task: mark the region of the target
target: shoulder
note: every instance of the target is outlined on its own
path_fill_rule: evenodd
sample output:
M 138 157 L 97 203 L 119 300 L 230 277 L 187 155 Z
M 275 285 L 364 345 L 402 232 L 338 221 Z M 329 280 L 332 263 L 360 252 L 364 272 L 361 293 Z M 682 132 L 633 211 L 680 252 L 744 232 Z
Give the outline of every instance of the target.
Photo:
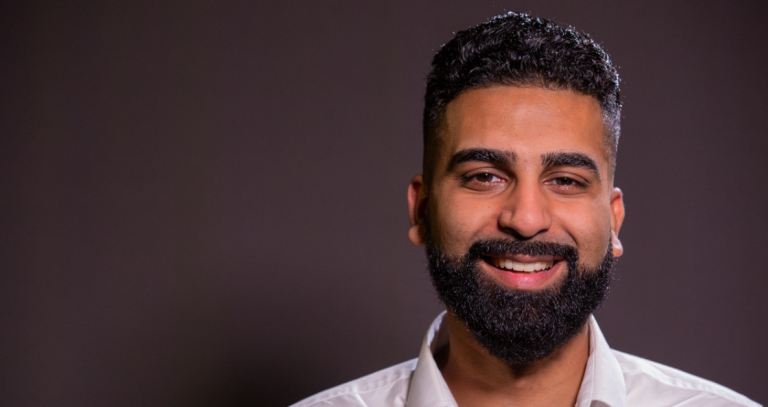
M 360 378 L 324 391 L 296 403 L 289 407 L 318 407 L 323 406 L 346 407 L 377 407 L 381 406 L 392 407 L 404 406 L 411 375 L 417 363 L 417 359 L 413 359 Z
M 760 405 L 740 394 L 723 386 L 705 379 L 692 375 L 671 367 L 618 351 L 612 350 L 621 368 L 626 384 L 628 406 L 639 405 L 654 405 L 675 406 L 680 405 L 722 407 L 729 406 L 740 406 L 759 407 Z

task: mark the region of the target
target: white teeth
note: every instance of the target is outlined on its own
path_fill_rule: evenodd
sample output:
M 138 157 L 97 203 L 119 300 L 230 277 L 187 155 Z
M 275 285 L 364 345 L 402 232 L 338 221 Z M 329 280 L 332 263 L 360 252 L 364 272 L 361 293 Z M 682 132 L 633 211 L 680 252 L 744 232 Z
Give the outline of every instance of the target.
M 496 267 L 503 269 L 511 270 L 515 271 L 520 272 L 532 273 L 537 271 L 546 270 L 552 267 L 554 262 L 553 261 L 539 262 L 527 263 L 515 262 L 507 259 L 495 258 L 493 262 Z
M 527 263 L 523 264 L 523 271 L 530 272 L 532 272 L 536 270 L 536 264 L 534 263 Z

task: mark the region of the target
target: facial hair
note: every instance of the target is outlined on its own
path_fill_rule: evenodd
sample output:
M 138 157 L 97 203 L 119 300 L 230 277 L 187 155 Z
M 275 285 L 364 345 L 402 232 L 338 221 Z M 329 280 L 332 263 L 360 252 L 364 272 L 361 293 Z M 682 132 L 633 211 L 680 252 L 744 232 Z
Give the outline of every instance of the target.
M 593 268 L 579 265 L 578 251 L 572 246 L 549 242 L 496 239 L 476 241 L 470 248 L 467 253 L 458 258 L 452 258 L 434 243 L 428 233 L 426 237 L 426 247 L 430 276 L 440 299 L 470 331 L 479 343 L 493 355 L 513 366 L 523 366 L 547 357 L 581 331 L 590 315 L 597 309 L 608 293 L 616 262 L 609 243 L 607 253 L 600 264 Z M 534 291 L 516 290 L 502 285 L 482 271 L 480 264 L 485 256 L 512 254 L 562 256 L 567 266 L 567 273 L 546 288 Z

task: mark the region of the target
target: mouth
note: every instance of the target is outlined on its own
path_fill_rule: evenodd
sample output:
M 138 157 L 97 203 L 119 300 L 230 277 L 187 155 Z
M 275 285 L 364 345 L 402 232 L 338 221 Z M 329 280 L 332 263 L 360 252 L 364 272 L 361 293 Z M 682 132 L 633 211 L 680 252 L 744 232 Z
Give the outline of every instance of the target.
M 551 256 L 539 256 L 517 255 L 502 255 L 503 257 L 497 255 L 487 256 L 483 256 L 483 260 L 487 263 L 496 268 L 504 271 L 517 273 L 532 274 L 552 269 L 558 262 L 562 261 L 562 258 Z
M 490 240 L 474 243 L 470 250 L 478 271 L 482 273 L 484 277 L 490 277 L 493 281 L 485 280 L 490 284 L 496 284 L 514 290 L 536 291 L 552 287 L 567 277 L 571 262 L 575 265 L 578 258 L 575 250 L 572 246 L 550 242 L 542 242 L 538 241 L 528 242 L 500 240 Z

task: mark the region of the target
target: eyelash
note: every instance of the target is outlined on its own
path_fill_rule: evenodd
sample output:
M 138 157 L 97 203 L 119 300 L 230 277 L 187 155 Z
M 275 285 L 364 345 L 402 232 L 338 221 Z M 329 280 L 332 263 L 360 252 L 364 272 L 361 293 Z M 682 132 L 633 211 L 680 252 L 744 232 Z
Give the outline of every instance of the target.
M 575 186 L 580 187 L 582 188 L 586 186 L 586 184 L 575 179 L 570 177 L 556 177 L 551 179 L 551 181 L 565 181 L 572 184 L 570 185 L 563 185 L 566 186 Z
M 465 184 L 474 180 L 476 180 L 481 183 L 486 184 L 494 182 L 492 181 L 480 181 L 476 179 L 480 176 L 494 177 L 498 179 L 502 178 L 490 172 L 480 172 L 461 177 L 461 181 Z
M 483 185 L 489 185 L 503 180 L 503 178 L 491 172 L 485 171 L 466 175 L 461 177 L 461 181 L 463 185 L 467 185 L 472 182 L 477 182 Z M 547 183 L 566 188 L 575 188 L 582 189 L 586 188 L 587 184 L 571 177 L 563 176 L 551 178 L 545 182 Z M 494 178 L 497 180 L 485 181 L 480 181 L 477 177 L 485 177 Z

